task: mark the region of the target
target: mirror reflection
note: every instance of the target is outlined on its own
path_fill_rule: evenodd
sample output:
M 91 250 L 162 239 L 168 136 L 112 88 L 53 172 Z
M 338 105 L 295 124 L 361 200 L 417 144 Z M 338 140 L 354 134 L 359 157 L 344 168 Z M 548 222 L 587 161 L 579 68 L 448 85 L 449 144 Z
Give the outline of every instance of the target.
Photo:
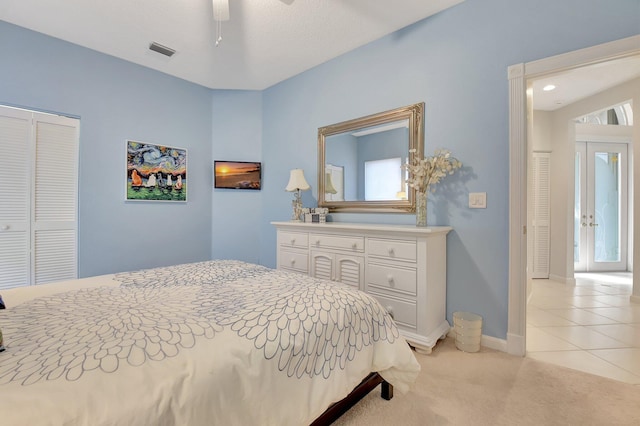
M 422 119 L 424 104 L 422 103 L 324 127 L 319 129 L 319 207 L 327 207 L 332 211 L 378 211 L 386 209 L 390 211 L 414 211 L 413 192 L 409 191 L 406 184 L 407 176 L 401 165 L 411 159 L 413 147 L 417 150 L 416 155 L 421 155 L 423 143 Z
M 402 161 L 406 161 L 409 137 L 408 133 L 409 123 L 407 118 L 384 125 L 365 128 L 326 137 L 325 144 L 326 153 L 325 162 L 325 192 L 327 201 L 350 201 L 395 200 L 400 192 L 404 192 L 405 180 L 401 168 Z

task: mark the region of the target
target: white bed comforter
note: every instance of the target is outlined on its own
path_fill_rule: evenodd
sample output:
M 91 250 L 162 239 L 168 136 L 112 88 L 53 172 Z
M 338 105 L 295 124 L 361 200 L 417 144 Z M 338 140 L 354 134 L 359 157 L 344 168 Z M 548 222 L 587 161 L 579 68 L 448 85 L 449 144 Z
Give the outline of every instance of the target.
M 0 327 L 4 334 L 6 350 L 0 354 L 0 425 L 76 425 L 307 425 L 332 403 L 345 397 L 370 371 L 377 371 L 401 393 L 416 379 L 420 366 L 389 316 L 373 298 L 340 284 L 236 261 L 210 261 L 3 291 L 7 310 L 0 310 Z

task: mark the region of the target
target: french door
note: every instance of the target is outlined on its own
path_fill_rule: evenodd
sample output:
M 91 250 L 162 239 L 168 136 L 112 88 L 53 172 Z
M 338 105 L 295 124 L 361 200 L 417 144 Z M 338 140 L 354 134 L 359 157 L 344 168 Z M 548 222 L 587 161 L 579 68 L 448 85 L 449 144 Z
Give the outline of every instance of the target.
M 627 144 L 615 143 L 576 142 L 575 169 L 574 249 L 574 268 L 576 272 L 601 271 L 623 271 L 627 269 L 627 204 L 628 200 L 627 183 Z

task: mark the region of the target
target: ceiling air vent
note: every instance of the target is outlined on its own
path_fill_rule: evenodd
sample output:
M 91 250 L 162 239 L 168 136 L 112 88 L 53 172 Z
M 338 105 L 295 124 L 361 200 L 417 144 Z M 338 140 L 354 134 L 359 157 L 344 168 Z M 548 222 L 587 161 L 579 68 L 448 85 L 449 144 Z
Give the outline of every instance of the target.
M 168 57 L 170 57 L 176 52 L 175 50 L 155 42 L 152 42 L 149 47 L 150 50 L 157 52 L 164 55 Z

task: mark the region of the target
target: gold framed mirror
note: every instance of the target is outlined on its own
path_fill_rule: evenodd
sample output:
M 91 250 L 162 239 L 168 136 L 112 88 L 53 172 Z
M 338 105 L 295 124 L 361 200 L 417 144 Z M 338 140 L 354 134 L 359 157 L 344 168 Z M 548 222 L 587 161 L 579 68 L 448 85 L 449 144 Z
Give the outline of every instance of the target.
M 330 212 L 415 212 L 415 191 L 407 186 L 408 172 L 400 166 L 408 161 L 412 162 L 414 157 L 422 158 L 424 150 L 424 102 L 407 106 L 318 128 L 318 206 L 328 208 Z

